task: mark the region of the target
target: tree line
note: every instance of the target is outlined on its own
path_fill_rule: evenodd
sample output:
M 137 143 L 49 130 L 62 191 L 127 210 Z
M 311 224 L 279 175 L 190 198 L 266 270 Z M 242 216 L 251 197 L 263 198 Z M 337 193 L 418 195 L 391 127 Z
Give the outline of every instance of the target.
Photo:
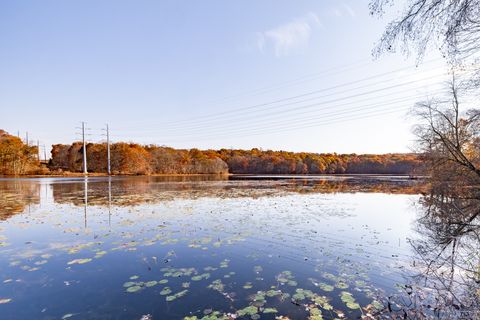
M 249 150 L 222 149 L 218 150 L 178 149 L 160 146 L 118 142 L 111 145 L 111 169 L 113 174 L 224 174 L 228 173 L 239 174 L 411 174 L 421 171 L 422 162 L 416 154 L 395 154 L 375 155 L 299 153 L 282 151 L 264 151 L 256 148 Z M 53 146 L 52 153 L 52 158 L 49 166 L 52 171 L 82 172 L 83 158 L 82 143 L 76 142 L 70 145 L 58 144 Z M 87 167 L 89 172 L 96 173 L 105 173 L 107 169 L 107 144 L 90 143 L 86 145 L 87 155 Z
M 250 150 L 230 149 L 211 150 L 185 149 L 177 149 L 161 146 L 119 142 L 111 144 L 111 169 L 113 174 L 141 175 L 158 174 L 225 174 L 229 173 L 238 174 L 416 174 L 422 172 L 423 168 L 422 161 L 417 154 L 395 154 L 373 155 L 342 154 L 330 153 L 326 154 L 263 150 L 255 148 Z M 11 175 L 62 173 L 70 172 L 77 173 L 83 171 L 83 150 L 81 141 L 70 144 L 57 144 L 52 146 L 51 159 L 48 164 L 48 168 L 42 167 L 38 157 L 38 150 L 36 146 L 29 146 L 19 138 L 0 130 L 0 174 Z M 107 173 L 107 145 L 103 143 L 88 143 L 86 147 L 87 153 L 87 167 L 89 173 Z

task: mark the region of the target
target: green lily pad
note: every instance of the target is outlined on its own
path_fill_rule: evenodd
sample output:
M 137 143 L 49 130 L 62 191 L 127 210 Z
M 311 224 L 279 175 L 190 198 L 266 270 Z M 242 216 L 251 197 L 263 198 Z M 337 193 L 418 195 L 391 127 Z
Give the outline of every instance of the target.
M 161 290 L 163 291 L 160 291 L 160 295 L 167 295 L 171 293 L 172 292 L 170 288 L 168 287 L 166 287 Z
M 77 264 L 84 264 L 89 262 L 93 260 L 89 258 L 84 258 L 86 259 L 76 259 L 72 260 L 67 263 L 68 265 Z
M 328 292 L 330 292 L 334 290 L 334 286 L 324 283 L 319 283 L 318 286 L 321 290 Z
M 136 282 L 134 282 L 128 281 L 130 282 L 125 282 L 123 285 L 123 287 L 127 288 L 132 286 L 136 285 Z
M 149 281 L 145 283 L 145 286 L 148 287 L 152 287 L 158 284 L 158 282 L 156 281 Z
M 355 300 L 351 293 L 344 291 L 342 291 L 340 296 L 342 301 L 343 302 L 344 302 L 347 307 L 351 309 L 360 309 L 360 306 Z
M 182 297 L 187 294 L 188 290 L 183 290 L 173 295 L 167 296 L 166 299 L 167 302 L 170 302 L 179 298 Z
M 130 293 L 134 293 L 139 291 L 143 288 L 141 286 L 136 285 L 129 287 L 125 290 Z
M 249 289 L 253 288 L 253 286 L 251 282 L 247 282 L 243 287 L 245 289 Z
M 254 306 L 249 306 L 244 308 L 236 311 L 237 315 L 240 316 L 240 317 L 249 315 L 250 316 L 254 315 L 258 313 L 258 308 Z

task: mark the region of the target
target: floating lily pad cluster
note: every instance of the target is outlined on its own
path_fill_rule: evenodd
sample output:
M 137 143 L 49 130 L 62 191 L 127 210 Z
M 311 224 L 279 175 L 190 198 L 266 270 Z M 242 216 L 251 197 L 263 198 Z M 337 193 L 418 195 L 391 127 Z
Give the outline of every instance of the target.
M 198 272 L 195 268 L 180 268 L 166 267 L 159 270 L 165 273 L 162 275 L 165 277 L 171 277 L 175 278 L 180 277 L 185 277 L 183 276 L 189 277 Z
M 291 271 L 282 271 L 276 278 L 278 282 L 282 285 L 286 284 L 290 286 L 297 286 L 297 282 L 294 279 L 294 277 Z
M 168 302 L 172 302 L 171 301 L 175 300 L 184 296 L 188 293 L 188 290 L 186 289 L 172 295 L 168 295 L 166 298 L 167 303 Z
M 344 291 L 342 291 L 340 296 L 342 301 L 343 302 L 344 302 L 347 307 L 351 309 L 360 309 L 360 305 L 356 302 L 352 294 L 348 292 Z

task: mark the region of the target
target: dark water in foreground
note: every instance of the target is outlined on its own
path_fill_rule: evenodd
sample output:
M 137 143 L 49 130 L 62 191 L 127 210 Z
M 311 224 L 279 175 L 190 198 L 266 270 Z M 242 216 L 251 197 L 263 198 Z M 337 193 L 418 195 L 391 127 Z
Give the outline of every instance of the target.
M 0 319 L 140 319 L 148 314 L 154 319 L 294 319 L 354 319 L 386 308 L 386 296 L 397 292 L 410 268 L 411 253 L 407 238 L 416 236 L 411 228 L 415 217 L 414 204 L 419 199 L 413 182 L 401 179 L 343 178 L 232 180 L 216 177 L 137 178 L 54 179 L 0 180 Z

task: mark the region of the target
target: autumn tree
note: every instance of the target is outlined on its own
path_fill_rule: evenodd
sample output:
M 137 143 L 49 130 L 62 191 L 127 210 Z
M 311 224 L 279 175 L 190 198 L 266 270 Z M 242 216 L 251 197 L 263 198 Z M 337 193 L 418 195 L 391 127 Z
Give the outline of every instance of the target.
M 21 139 L 15 136 L 10 135 L 6 132 L 0 129 L 0 174 L 12 175 L 27 174 L 33 174 L 39 172 L 40 168 L 40 164 L 38 158 L 38 150 L 36 146 L 28 146 L 27 144 L 23 143 Z

